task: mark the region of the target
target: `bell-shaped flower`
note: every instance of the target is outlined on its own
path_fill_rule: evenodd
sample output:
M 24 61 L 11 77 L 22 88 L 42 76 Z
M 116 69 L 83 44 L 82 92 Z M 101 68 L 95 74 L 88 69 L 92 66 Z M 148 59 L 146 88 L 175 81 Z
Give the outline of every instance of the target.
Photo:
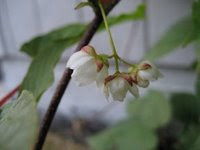
M 80 51 L 73 54 L 69 59 L 66 67 L 73 69 L 72 78 L 73 79 L 77 82 L 79 86 L 83 86 L 91 83 L 96 81 L 97 85 L 99 86 L 103 85 L 104 80 L 105 78 L 108 74 L 108 67 L 100 57 L 96 54 L 95 49 L 91 46 L 84 46 Z
M 150 82 L 148 80 L 144 80 L 141 78 L 139 77 L 141 76 L 137 76 L 137 84 L 139 87 L 146 88 L 149 86 Z
M 140 83 L 141 81 L 141 85 L 144 85 L 145 88 L 146 84 L 148 87 L 148 81 L 152 81 L 156 80 L 161 77 L 163 77 L 163 76 L 154 64 L 149 61 L 142 61 L 138 66 L 139 71 L 138 71 L 137 75 L 139 76 L 137 78 Z
M 110 95 L 112 96 L 113 100 L 123 101 L 126 96 L 126 95 L 128 91 L 133 95 L 136 97 L 140 96 L 139 95 L 139 91 L 136 85 L 132 80 L 132 79 L 128 74 L 122 73 L 118 73 L 113 75 L 108 76 L 105 80 L 104 87 L 104 93 L 106 98 L 108 99 Z

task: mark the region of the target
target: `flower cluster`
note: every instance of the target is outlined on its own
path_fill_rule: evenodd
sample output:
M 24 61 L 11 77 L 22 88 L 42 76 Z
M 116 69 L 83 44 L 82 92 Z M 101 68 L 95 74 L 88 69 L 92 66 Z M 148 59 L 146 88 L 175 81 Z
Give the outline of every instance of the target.
M 113 57 L 115 56 L 100 55 L 96 53 L 95 49 L 91 46 L 87 46 L 83 47 L 80 51 L 73 54 L 70 58 L 67 64 L 67 67 L 72 69 L 74 70 L 72 76 L 72 77 L 78 84 L 80 86 L 86 85 L 95 82 L 99 88 L 103 89 L 105 95 L 108 100 L 110 94 L 114 100 L 123 101 L 126 96 L 128 91 L 137 98 L 139 96 L 139 92 L 138 87 L 142 87 L 145 88 L 149 86 L 150 82 L 156 80 L 160 77 L 162 77 L 161 73 L 159 71 L 156 67 L 155 65 L 148 61 L 143 61 L 137 65 L 131 65 L 131 66 L 127 72 L 121 72 L 117 70 L 114 74 L 110 75 L 109 76 L 108 70 L 109 66 L 108 59 Z M 121 60 L 119 56 L 116 57 Z

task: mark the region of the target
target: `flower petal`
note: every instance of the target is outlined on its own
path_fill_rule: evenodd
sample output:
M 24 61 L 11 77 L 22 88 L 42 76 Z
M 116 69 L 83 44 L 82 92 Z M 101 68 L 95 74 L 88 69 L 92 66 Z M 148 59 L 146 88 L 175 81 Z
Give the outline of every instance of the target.
M 127 93 L 128 89 L 128 82 L 123 79 L 123 78 L 118 77 L 114 79 L 110 82 L 110 87 L 109 85 L 110 91 L 114 100 L 123 101 Z
M 104 85 L 103 90 L 105 96 L 108 101 L 109 98 L 109 94 L 110 96 L 109 91 L 108 85 Z
M 69 59 L 67 63 L 66 67 L 73 69 L 77 68 L 78 67 L 86 62 L 91 59 L 93 58 L 86 53 L 82 51 L 80 51 L 75 53 L 69 58 Z
M 138 75 L 137 84 L 140 88 L 141 87 L 145 88 L 149 86 L 149 82 L 150 81 L 146 80 L 141 79 Z
M 99 88 L 103 86 L 105 78 L 108 76 L 108 70 L 107 66 L 104 65 L 102 69 L 101 68 L 100 72 L 98 72 L 96 80 L 97 87 L 99 87 Z
M 79 86 L 83 86 L 91 83 L 95 81 L 96 79 L 97 73 L 99 73 L 95 70 L 97 70 L 96 65 L 93 59 L 90 60 L 83 65 L 80 66 L 76 69 L 74 71 L 72 75 L 72 78 L 77 82 Z
M 128 88 L 130 93 L 137 98 L 139 97 L 139 91 L 136 85 L 137 84 L 133 84 L 131 87 L 129 84 Z
M 145 80 L 153 81 L 159 79 L 157 78 L 163 77 L 163 76 L 154 64 L 149 61 L 143 61 L 139 64 L 139 68 L 142 69 L 138 72 L 140 72 L 139 74 L 142 79 Z M 146 66 L 150 66 L 149 67 L 145 69 Z
M 147 80 L 151 81 L 155 80 L 154 76 L 152 75 L 153 74 L 145 70 L 140 70 L 138 73 L 139 77 L 143 80 Z

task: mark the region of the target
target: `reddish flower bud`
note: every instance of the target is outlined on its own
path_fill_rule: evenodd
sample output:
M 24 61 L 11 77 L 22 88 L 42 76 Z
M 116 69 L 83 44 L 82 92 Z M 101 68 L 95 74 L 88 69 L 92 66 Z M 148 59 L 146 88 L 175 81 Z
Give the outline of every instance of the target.
M 92 56 L 96 56 L 97 55 L 94 47 L 93 47 L 89 45 L 85 46 L 80 50 L 85 52 Z

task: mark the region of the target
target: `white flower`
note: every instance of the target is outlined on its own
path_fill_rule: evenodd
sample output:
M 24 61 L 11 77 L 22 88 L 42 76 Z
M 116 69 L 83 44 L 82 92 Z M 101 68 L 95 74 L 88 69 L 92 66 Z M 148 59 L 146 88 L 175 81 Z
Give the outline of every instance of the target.
M 121 75 L 117 75 L 109 76 L 105 79 L 104 92 L 106 98 L 108 99 L 110 95 L 112 96 L 113 100 L 123 101 L 126 96 L 126 95 L 128 91 L 133 95 L 136 97 L 140 96 L 139 95 L 139 92 L 137 87 L 136 84 L 133 83 L 128 81 L 125 76 L 124 78 L 123 75 L 119 74 Z
M 139 66 L 138 77 L 139 75 L 138 79 L 140 79 L 137 81 L 142 82 L 143 82 L 144 85 L 147 85 L 148 87 L 148 82 L 146 81 L 152 81 L 156 80 L 161 77 L 163 76 L 160 72 L 156 67 L 155 65 L 148 61 L 144 61 L 140 63 Z M 145 84 L 144 84 L 145 81 L 147 83 Z
M 89 46 L 86 46 L 82 48 L 81 51 L 74 53 L 69 59 L 66 67 L 73 69 L 72 78 L 73 79 L 77 82 L 79 86 L 83 86 L 91 83 L 95 81 L 96 81 L 97 85 L 99 86 L 103 85 L 103 82 L 105 78 L 108 74 L 108 68 L 101 60 L 96 57 L 97 55 L 93 47 Z
M 139 87 L 143 87 L 144 88 L 148 87 L 150 82 L 148 80 L 144 80 L 139 77 L 141 76 L 137 76 L 137 84 Z

